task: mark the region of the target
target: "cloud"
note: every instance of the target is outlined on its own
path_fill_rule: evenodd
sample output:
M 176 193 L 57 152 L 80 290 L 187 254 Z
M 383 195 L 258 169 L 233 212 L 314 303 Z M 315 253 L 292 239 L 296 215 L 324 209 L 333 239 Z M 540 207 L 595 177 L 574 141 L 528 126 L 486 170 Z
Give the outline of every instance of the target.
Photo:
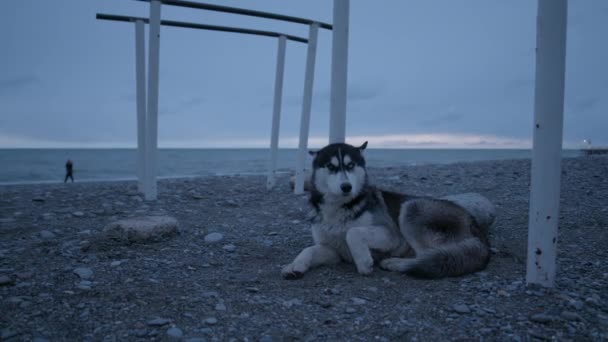
M 0 95 L 5 94 L 11 91 L 17 90 L 39 83 L 40 81 L 38 78 L 32 75 L 22 75 L 22 76 L 6 79 L 0 80 Z

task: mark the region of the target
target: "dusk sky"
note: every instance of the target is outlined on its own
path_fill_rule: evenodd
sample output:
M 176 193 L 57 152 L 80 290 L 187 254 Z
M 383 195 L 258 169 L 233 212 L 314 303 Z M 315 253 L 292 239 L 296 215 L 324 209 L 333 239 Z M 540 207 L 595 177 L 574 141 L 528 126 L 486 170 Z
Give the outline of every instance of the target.
M 479 147 L 516 148 L 531 147 L 533 108 L 537 1 L 527 0 L 395 0 L 373 1 L 351 0 L 348 73 L 347 142 L 358 143 L 370 139 L 370 148 L 395 147 Z M 0 147 L 133 147 L 136 143 L 134 24 L 95 20 L 95 13 L 149 16 L 149 4 L 131 0 L 1 0 L 0 11 Z M 161 27 L 159 147 L 269 147 L 277 47 L 277 38 L 175 28 Z M 589 139 L 596 145 L 608 145 L 608 0 L 570 0 L 568 22 L 564 147 L 578 147 L 583 139 Z M 280 139 L 280 147 L 297 147 L 307 45 L 289 41 L 287 47 Z M 328 143 L 331 50 L 331 32 L 320 29 L 311 120 L 311 147 Z M 308 26 L 263 19 L 163 6 L 162 19 L 279 31 L 307 38 Z M 215 1 L 208 2 L 332 22 L 333 0 L 303 0 Z

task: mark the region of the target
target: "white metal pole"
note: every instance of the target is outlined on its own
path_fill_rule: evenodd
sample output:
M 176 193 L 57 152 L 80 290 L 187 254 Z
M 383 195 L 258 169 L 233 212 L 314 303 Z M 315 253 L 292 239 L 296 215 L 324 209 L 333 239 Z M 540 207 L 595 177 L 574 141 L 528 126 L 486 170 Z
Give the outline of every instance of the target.
M 160 22 L 161 12 L 161 2 L 158 0 L 151 0 L 150 5 L 149 34 L 148 85 L 148 97 L 146 127 L 146 155 L 147 163 L 145 173 L 146 177 L 145 190 L 145 200 L 157 200 L 157 181 L 156 177 L 157 171 L 157 146 L 158 124 L 158 105 L 159 83 Z
M 276 172 L 278 152 L 278 142 L 280 122 L 281 107 L 284 69 L 285 56 L 286 38 L 285 36 L 280 36 L 278 40 L 278 44 L 277 63 L 275 81 L 273 111 L 272 124 L 269 167 L 267 181 L 267 188 L 270 189 L 275 186 L 276 178 Z
M 137 118 L 137 167 L 138 189 L 139 192 L 144 192 L 145 147 L 146 114 L 145 74 L 145 43 L 144 22 L 141 20 L 137 20 L 135 24 L 135 40 L 136 76 Z
M 312 99 L 317 43 L 319 23 L 314 23 L 310 25 L 305 76 L 303 100 L 301 119 L 300 124 L 299 147 L 297 158 L 296 166 L 294 194 L 302 194 L 304 191 L 304 187 L 306 172 L 305 164 L 307 153 Z
M 331 75 L 330 114 L 330 122 L 329 143 L 345 142 L 346 109 L 347 103 L 347 75 L 348 53 L 349 13 L 349 6 L 350 0 L 334 0 L 333 15 L 332 52 Z
M 556 254 L 559 212 L 561 164 L 566 52 L 567 0 L 539 0 L 538 5 L 537 28 L 536 72 L 532 162 L 531 171 L 531 190 L 528 235 L 527 272 L 526 283 L 534 283 L 549 287 L 553 287 L 556 270 Z

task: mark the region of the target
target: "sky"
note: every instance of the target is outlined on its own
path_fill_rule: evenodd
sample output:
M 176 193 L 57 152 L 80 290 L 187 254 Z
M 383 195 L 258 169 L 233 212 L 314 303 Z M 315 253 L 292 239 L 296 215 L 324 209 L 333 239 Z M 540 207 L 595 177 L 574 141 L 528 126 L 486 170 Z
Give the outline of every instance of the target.
M 390 0 L 376 1 L 350 0 L 350 20 L 346 141 L 355 145 L 369 139 L 371 148 L 527 148 L 531 147 L 534 94 L 536 0 Z M 27 147 L 135 147 L 136 129 L 134 24 L 95 20 L 95 13 L 149 16 L 149 4 L 132 0 L 1 0 L 0 11 L 0 148 Z M 177 28 L 162 27 L 160 49 L 159 147 L 269 147 L 277 48 L 277 38 Z M 608 145 L 608 0 L 570 0 L 568 15 L 564 147 L 579 147 L 583 139 L 590 139 L 594 145 Z M 297 147 L 302 106 L 306 44 L 287 41 L 279 147 Z M 318 147 L 328 143 L 331 52 L 331 32 L 320 29 L 317 52 L 309 146 Z M 308 26 L 229 14 L 162 6 L 162 19 L 269 30 L 308 37 Z M 332 22 L 333 1 L 326 0 L 205 0 L 214 3 Z

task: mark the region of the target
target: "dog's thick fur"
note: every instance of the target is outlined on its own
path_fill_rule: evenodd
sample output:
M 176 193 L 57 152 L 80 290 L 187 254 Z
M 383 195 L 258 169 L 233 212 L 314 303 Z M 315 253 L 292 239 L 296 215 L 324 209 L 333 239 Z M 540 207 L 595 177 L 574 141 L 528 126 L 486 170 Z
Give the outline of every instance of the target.
M 363 152 L 368 142 L 359 147 L 343 144 L 330 144 L 314 154 L 310 201 L 317 213 L 312 226 L 314 245 L 306 248 L 288 265 L 283 268 L 282 275 L 289 280 L 301 277 L 311 268 L 343 261 L 354 263 L 360 274 L 367 275 L 373 271 L 374 261 L 386 270 L 402 272 L 415 277 L 434 278 L 459 276 L 484 269 L 489 262 L 490 254 L 487 230 L 492 221 L 481 227 L 466 209 L 452 201 L 441 199 L 414 196 L 381 190 L 369 185 Z

